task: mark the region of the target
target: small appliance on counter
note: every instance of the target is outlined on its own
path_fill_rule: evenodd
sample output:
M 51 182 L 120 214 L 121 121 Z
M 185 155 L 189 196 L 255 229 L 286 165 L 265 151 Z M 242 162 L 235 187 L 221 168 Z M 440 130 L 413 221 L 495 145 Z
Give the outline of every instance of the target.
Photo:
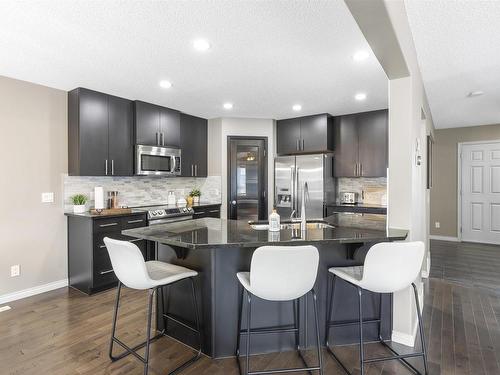
M 343 204 L 358 204 L 359 195 L 355 192 L 340 192 L 340 203 Z

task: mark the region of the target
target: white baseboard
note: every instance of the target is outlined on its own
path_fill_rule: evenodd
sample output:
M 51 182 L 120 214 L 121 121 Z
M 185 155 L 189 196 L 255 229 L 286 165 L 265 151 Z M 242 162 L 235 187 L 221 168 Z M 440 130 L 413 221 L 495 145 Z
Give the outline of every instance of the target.
M 396 343 L 402 344 L 409 347 L 414 347 L 418 326 L 418 322 L 415 322 L 414 327 L 413 333 L 411 334 L 400 332 L 394 330 L 393 329 L 391 338 L 393 342 L 398 342 Z
M 13 301 L 25 298 L 46 292 L 68 286 L 68 279 L 61 280 L 34 287 L 11 293 L 0 295 L 0 305 Z
M 460 242 L 459 238 L 458 237 L 444 236 L 435 235 L 431 235 L 428 237 L 432 240 L 437 240 L 455 242 Z

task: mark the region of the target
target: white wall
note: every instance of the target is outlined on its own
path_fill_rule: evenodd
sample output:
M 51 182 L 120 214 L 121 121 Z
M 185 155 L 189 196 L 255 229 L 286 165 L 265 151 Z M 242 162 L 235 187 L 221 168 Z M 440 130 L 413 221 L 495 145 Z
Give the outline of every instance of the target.
M 272 210 L 274 195 L 274 166 L 275 144 L 275 121 L 271 119 L 226 118 L 209 119 L 208 128 L 208 133 L 209 145 L 208 150 L 209 154 L 208 159 L 208 174 L 212 176 L 217 175 L 221 175 L 222 197 L 221 217 L 226 219 L 228 202 L 227 193 L 227 140 L 228 136 L 268 137 L 268 213 Z

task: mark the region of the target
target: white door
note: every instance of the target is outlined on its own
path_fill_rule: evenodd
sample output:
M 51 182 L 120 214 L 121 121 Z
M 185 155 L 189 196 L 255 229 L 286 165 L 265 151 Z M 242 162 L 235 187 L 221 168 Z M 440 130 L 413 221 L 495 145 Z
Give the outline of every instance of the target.
M 462 144 L 461 161 L 461 214 L 462 240 L 467 241 L 500 244 L 500 142 L 494 143 Z

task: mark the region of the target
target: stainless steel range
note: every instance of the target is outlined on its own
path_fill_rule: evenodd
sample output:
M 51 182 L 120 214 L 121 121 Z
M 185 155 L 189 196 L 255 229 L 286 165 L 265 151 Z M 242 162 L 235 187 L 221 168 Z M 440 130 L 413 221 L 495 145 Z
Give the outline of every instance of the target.
M 148 221 L 148 225 L 155 225 L 175 222 L 189 220 L 193 218 L 194 209 L 187 207 L 176 207 L 164 205 L 165 206 L 158 206 L 140 207 L 147 210 Z

